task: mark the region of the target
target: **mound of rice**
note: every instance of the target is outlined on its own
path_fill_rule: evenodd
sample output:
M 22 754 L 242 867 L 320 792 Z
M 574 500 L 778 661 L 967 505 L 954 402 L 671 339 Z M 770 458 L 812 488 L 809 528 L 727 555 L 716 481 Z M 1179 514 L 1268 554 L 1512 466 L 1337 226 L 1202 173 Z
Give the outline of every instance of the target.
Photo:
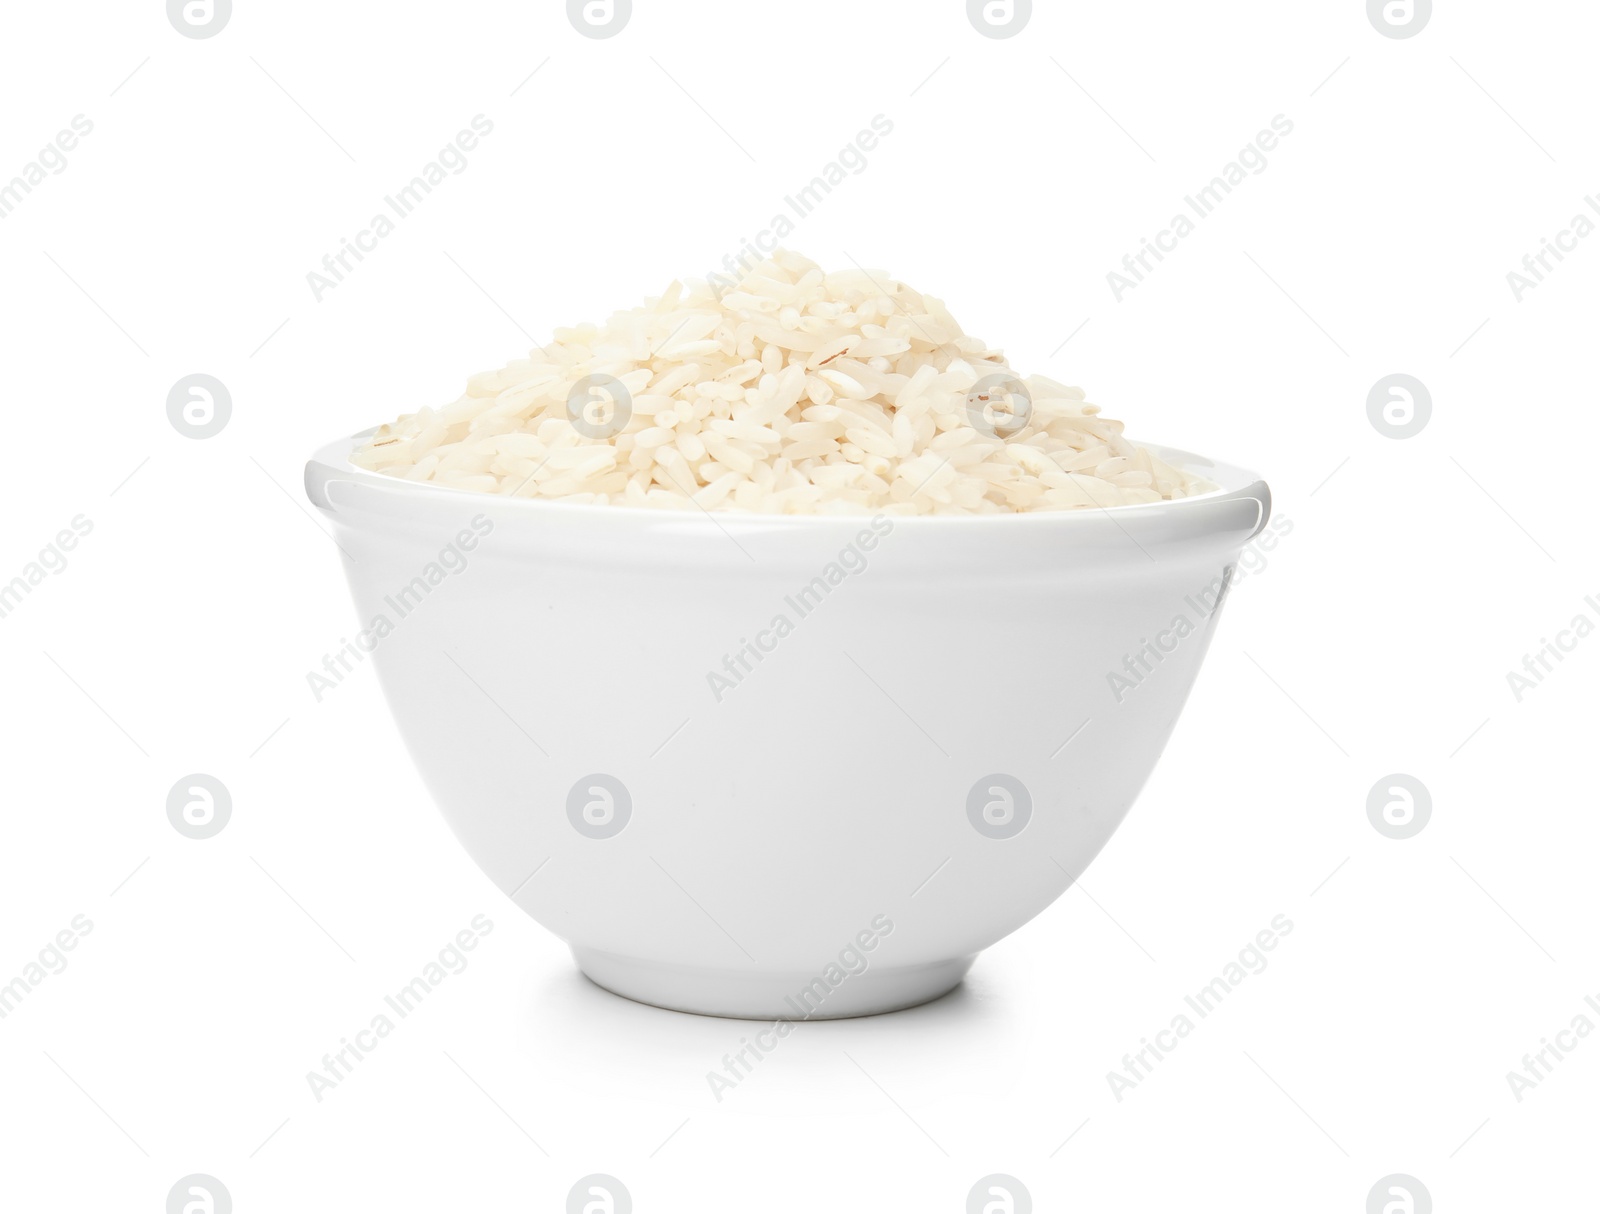
M 384 426 L 351 457 L 357 466 L 406 479 L 499 495 L 630 506 L 794 514 L 988 514 L 1112 507 L 1180 498 L 1215 488 L 1123 438 L 1123 423 L 1102 417 L 1081 391 L 1040 376 L 1019 377 L 987 343 L 965 335 L 941 302 L 873 270 L 826 272 L 805 257 L 781 249 L 724 293 L 706 281 L 673 282 L 662 295 L 605 323 L 558 330 L 551 344 L 501 368 L 471 377 L 461 398 L 437 410 L 427 408 Z

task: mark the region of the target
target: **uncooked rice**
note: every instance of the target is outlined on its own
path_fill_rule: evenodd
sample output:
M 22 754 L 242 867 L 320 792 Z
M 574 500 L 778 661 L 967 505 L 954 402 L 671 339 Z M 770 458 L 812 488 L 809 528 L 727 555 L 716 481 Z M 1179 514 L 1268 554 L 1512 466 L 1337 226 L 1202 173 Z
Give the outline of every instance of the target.
M 1122 437 L 1123 423 L 1103 417 L 1080 389 L 1011 371 L 1002 354 L 963 332 L 941 302 L 873 270 L 826 272 L 805 257 L 780 249 L 722 295 L 706 281 L 673 282 L 661 296 L 596 325 L 557 330 L 552 343 L 502 368 L 473 376 L 459 400 L 382 426 L 351 458 L 357 466 L 401 478 L 491 494 L 607 505 L 791 514 L 990 514 L 1114 507 L 1182 498 L 1216 488 Z M 612 376 L 625 391 L 600 394 L 580 380 Z

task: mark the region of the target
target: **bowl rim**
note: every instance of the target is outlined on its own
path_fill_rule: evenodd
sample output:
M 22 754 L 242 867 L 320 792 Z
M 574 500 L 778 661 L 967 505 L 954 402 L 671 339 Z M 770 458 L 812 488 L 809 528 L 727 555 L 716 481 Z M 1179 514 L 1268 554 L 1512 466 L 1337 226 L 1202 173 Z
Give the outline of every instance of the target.
M 1079 526 L 1102 519 L 1176 520 L 1189 512 L 1205 510 L 1214 503 L 1253 500 L 1261 507 L 1253 534 L 1266 525 L 1272 497 L 1264 478 L 1255 471 L 1160 443 L 1138 442 L 1167 462 L 1218 483 L 1218 489 L 1184 498 L 1111 507 L 960 515 L 891 515 L 895 528 Z M 525 511 L 528 515 L 658 523 L 675 518 L 696 517 L 693 513 L 653 507 L 568 502 L 560 499 L 520 498 L 405 479 L 357 467 L 350 458 L 356 448 L 381 427 L 375 425 L 320 446 L 308 459 L 305 470 L 305 489 L 314 506 L 334 512 L 321 490 L 336 480 L 400 493 L 417 501 L 474 502 Z M 798 529 L 843 526 L 860 527 L 883 512 L 836 514 L 771 514 L 742 510 L 701 510 L 699 515 L 724 523 L 775 526 Z

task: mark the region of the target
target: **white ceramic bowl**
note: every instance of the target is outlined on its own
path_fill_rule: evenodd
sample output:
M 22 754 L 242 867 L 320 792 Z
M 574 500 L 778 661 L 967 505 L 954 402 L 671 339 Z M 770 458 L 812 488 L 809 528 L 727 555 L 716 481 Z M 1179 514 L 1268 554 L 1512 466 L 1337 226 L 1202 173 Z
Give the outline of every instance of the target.
M 1243 547 L 1270 515 L 1269 489 L 1255 474 L 1159 447 L 1164 459 L 1201 471 L 1222 488 L 1199 498 L 1112 510 L 994 517 L 886 519 L 687 513 L 510 499 L 411 483 L 353 468 L 347 456 L 365 434 L 329 445 L 307 463 L 306 490 L 337 533 L 363 630 L 351 638 L 372 660 L 411 756 L 466 852 L 520 907 L 570 944 L 580 968 L 601 987 L 650 1004 L 707 1014 L 794 1019 L 879 1013 L 929 1000 L 955 987 L 980 951 L 1040 913 L 1084 870 L 1126 814 L 1170 735 L 1208 645 L 1221 592 Z

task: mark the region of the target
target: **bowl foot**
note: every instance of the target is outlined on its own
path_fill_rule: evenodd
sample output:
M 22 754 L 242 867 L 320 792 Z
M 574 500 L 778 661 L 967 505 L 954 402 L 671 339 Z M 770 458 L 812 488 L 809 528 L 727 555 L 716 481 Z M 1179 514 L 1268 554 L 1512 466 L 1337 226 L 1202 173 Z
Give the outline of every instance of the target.
M 772 971 L 707 970 L 641 960 L 573 945 L 574 958 L 585 976 L 603 989 L 638 1002 L 672 1010 L 703 1015 L 747 1019 L 796 1021 L 866 1016 L 913 1007 L 944 995 L 960 983 L 977 954 L 902 968 L 872 965 L 852 975 L 832 966 L 824 973 Z

